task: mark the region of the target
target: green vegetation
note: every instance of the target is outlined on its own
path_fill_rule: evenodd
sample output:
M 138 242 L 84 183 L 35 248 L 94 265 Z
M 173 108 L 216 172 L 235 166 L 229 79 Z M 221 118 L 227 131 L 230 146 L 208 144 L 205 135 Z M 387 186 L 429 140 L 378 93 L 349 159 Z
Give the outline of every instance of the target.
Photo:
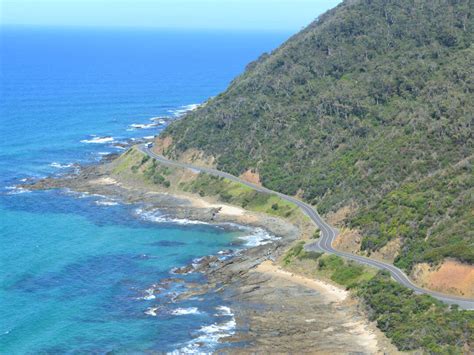
M 197 193 L 201 196 L 217 196 L 221 201 L 242 207 L 249 210 L 265 213 L 282 217 L 290 217 L 300 213 L 299 207 L 289 202 L 283 200 L 276 195 L 267 194 L 256 191 L 242 184 L 220 177 L 213 176 L 205 173 L 200 173 L 196 179 L 188 183 L 184 183 L 179 187 L 186 191 Z
M 317 264 L 313 266 L 316 272 L 320 275 L 330 279 L 335 282 L 349 289 L 354 287 L 360 283 L 373 277 L 376 272 L 372 269 L 363 267 L 361 265 L 351 261 L 347 261 L 335 255 L 323 255 L 318 260 Z
M 470 264 L 474 264 L 474 217 L 472 213 L 472 199 L 474 195 L 474 184 L 470 160 L 463 163 L 415 182 L 407 183 L 389 193 L 372 207 L 363 208 L 351 221 L 351 227 L 365 229 L 365 236 L 362 241 L 362 249 L 369 250 L 375 250 L 381 248 L 389 241 L 394 238 L 400 237 L 404 239 L 404 247 L 395 261 L 396 266 L 409 270 L 414 264 L 422 262 L 436 263 L 448 256 Z
M 112 173 L 118 174 L 122 174 L 129 171 L 134 175 L 139 175 L 149 182 L 169 188 L 171 184 L 170 180 L 166 178 L 171 172 L 170 168 L 157 163 L 156 159 L 153 159 L 139 151 L 135 148 L 131 148 L 117 159 L 114 162 L 115 165 Z
M 313 239 L 318 239 L 320 236 L 320 230 L 318 229 L 316 229 L 311 237 Z
M 304 241 L 300 241 L 287 252 L 284 257 L 283 260 L 284 265 L 289 265 L 295 258 L 299 260 L 309 259 L 312 260 L 316 260 L 320 258 L 322 254 L 322 253 L 315 252 L 311 251 L 306 251 L 304 250 L 304 246 L 305 242 Z
M 181 178 L 176 168 L 171 168 L 157 162 L 157 160 L 146 155 L 135 148 L 131 148 L 126 152 L 114 161 L 113 174 L 129 174 L 128 178 L 135 179 L 140 178 L 150 183 L 168 188 L 172 186 L 172 179 L 174 182 L 173 186 L 183 191 L 199 194 L 202 197 L 208 196 L 229 204 L 239 206 L 248 210 L 259 212 L 290 219 L 294 218 L 303 219 L 307 218 L 295 204 L 286 201 L 274 194 L 270 194 L 258 192 L 243 184 L 232 181 L 224 178 L 202 173 L 191 179 L 187 178 L 182 181 L 177 183 Z
M 375 271 L 372 269 L 361 266 L 361 265 L 351 261 L 347 261 L 335 255 L 328 255 L 312 251 L 308 251 L 304 250 L 305 241 L 299 241 L 287 251 L 283 258 L 283 263 L 286 267 L 297 261 L 303 261 L 308 260 L 313 262 L 308 268 L 320 275 L 330 279 L 335 282 L 348 288 L 351 288 L 359 284 L 363 281 L 369 280 L 375 275 Z
M 427 295 L 416 295 L 410 290 L 391 280 L 387 274 L 379 273 L 372 279 L 360 285 L 358 289 L 358 295 L 362 298 L 368 309 L 370 319 L 377 322 L 377 326 L 385 333 L 400 350 L 410 350 L 423 349 L 433 354 L 444 354 L 469 353 L 469 345 L 474 344 L 474 312 L 460 310 L 456 307 L 451 308 Z
M 288 250 L 283 259 L 283 263 L 288 266 L 294 258 L 299 258 L 299 257 L 303 252 L 304 254 L 304 246 L 305 242 L 304 241 L 300 241 L 294 246 Z
M 120 156 L 114 161 L 114 166 L 115 164 L 113 171 L 114 174 L 119 174 L 131 169 L 133 171 L 137 172 L 137 168 L 132 168 L 130 167 L 135 166 L 136 162 L 143 157 L 143 154 L 142 154 L 135 149 L 133 148 L 129 148 L 125 153 Z
M 169 170 L 167 167 L 157 164 L 157 160 L 153 158 L 150 164 L 146 165 L 146 167 L 143 173 L 144 177 L 148 180 L 157 185 L 161 185 L 165 187 L 169 188 L 171 184 L 170 181 L 165 178 L 166 175 L 169 175 Z M 149 156 L 145 156 L 141 161 L 140 165 L 136 166 L 132 166 L 132 171 L 136 172 L 136 170 L 145 165 L 148 161 Z
M 379 249 L 394 238 L 400 238 L 403 247 L 396 264 L 409 271 L 414 264 L 423 261 L 435 263 L 448 256 L 469 263 L 473 263 L 472 158 L 473 147 L 472 122 L 474 107 L 474 6 L 471 0 L 347 0 L 291 38 L 278 49 L 250 64 L 244 73 L 234 80 L 225 92 L 210 100 L 202 107 L 169 126 L 162 136 L 172 136 L 173 144 L 166 153 L 176 158 L 188 149 L 194 148 L 216 158 L 218 168 L 236 175 L 250 169 L 258 171 L 264 186 L 293 196 L 297 193 L 324 213 L 350 205 L 357 207 L 345 223 L 360 229 L 365 238 L 361 247 L 369 252 Z
M 364 267 L 351 261 L 346 261 L 339 257 L 334 255 L 330 255 L 319 259 L 319 263 L 318 264 L 319 270 L 325 271 L 329 271 L 331 273 L 330 278 L 333 281 L 348 288 L 351 288 L 358 284 L 361 280 L 372 276 L 371 270 L 366 271 Z

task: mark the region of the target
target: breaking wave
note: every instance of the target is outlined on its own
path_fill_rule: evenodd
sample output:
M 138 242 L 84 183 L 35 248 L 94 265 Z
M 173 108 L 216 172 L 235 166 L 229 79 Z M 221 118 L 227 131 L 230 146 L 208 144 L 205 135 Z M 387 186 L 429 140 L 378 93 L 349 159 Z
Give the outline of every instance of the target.
M 254 247 L 268 244 L 281 239 L 282 238 L 271 235 L 269 232 L 261 228 L 252 228 L 251 230 L 251 234 L 244 236 L 238 237 L 238 239 L 242 240 L 246 243 L 244 245 L 248 247 Z
M 32 192 L 29 190 L 25 189 L 21 187 L 15 186 L 9 186 L 5 187 L 5 190 L 8 190 L 7 195 L 13 195 L 27 193 Z
M 70 168 L 74 166 L 74 164 L 72 163 L 66 164 L 62 164 L 55 162 L 53 162 L 49 165 L 54 168 L 61 169 Z
M 137 216 L 144 220 L 156 223 L 172 223 L 182 225 L 197 225 L 195 224 L 209 225 L 209 223 L 201 221 L 177 218 L 173 218 L 165 215 L 160 214 L 160 212 L 156 210 L 148 211 L 139 208 L 135 210 Z
M 182 315 L 199 314 L 201 313 L 198 309 L 197 307 L 192 307 L 188 308 L 178 308 L 170 312 L 173 315 L 179 316 Z
M 190 105 L 185 105 L 178 108 L 178 109 L 168 111 L 175 117 L 179 117 L 185 114 L 186 113 L 197 109 L 201 104 L 188 104 Z
M 114 138 L 110 136 L 106 136 L 102 137 L 93 135 L 92 134 L 91 139 L 80 140 L 81 143 L 92 144 L 100 144 L 111 143 L 115 142 Z
M 217 316 L 226 317 L 230 317 L 230 319 L 220 323 L 214 323 L 210 325 L 201 327 L 198 331 L 199 336 L 194 339 L 181 348 L 172 352 L 172 354 L 193 353 L 205 353 L 212 352 L 219 343 L 222 338 L 235 334 L 236 322 L 234 315 L 229 307 L 220 306 L 215 308 L 218 312 Z

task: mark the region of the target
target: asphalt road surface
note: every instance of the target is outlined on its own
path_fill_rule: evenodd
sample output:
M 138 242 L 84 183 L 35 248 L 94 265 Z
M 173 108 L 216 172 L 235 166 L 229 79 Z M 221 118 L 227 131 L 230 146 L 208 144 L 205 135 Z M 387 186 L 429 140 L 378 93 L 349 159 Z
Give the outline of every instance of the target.
M 293 203 L 300 207 L 305 214 L 317 225 L 321 232 L 319 240 L 305 246 L 305 250 L 324 252 L 337 255 L 379 269 L 388 271 L 396 281 L 420 294 L 428 294 L 435 298 L 448 304 L 455 304 L 464 309 L 474 309 L 474 300 L 466 298 L 448 295 L 422 288 L 414 284 L 404 272 L 391 264 L 386 263 L 350 253 L 342 252 L 332 248 L 332 244 L 339 232 L 323 220 L 314 207 L 291 196 L 285 195 L 254 184 L 250 183 L 230 174 L 221 171 L 206 167 L 197 166 L 185 163 L 169 160 L 155 153 L 146 145 L 140 145 L 139 149 L 144 153 L 155 159 L 161 163 L 170 166 L 184 168 L 226 178 L 233 181 L 243 184 L 257 191 L 276 195 L 285 200 Z

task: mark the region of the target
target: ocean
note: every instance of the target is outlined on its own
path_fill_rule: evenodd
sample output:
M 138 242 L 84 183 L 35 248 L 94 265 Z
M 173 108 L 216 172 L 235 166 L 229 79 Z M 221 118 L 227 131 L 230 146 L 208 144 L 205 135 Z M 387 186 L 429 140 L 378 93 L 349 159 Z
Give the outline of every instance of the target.
M 218 295 L 210 294 L 182 301 L 176 299 L 185 286 L 174 281 L 173 268 L 189 264 L 192 260 L 227 249 L 238 249 L 254 242 L 259 231 L 220 227 L 186 221 L 163 221 L 141 213 L 140 206 L 111 202 L 103 197 L 58 190 L 29 192 L 14 187 L 22 181 L 72 172 L 75 164 L 95 164 L 109 153 L 122 151 L 121 141 L 155 135 L 164 127 L 151 120 L 156 117 L 177 117 L 187 110 L 224 90 L 231 80 L 262 53 L 274 49 L 289 36 L 285 33 L 178 31 L 164 30 L 1 27 L 0 32 L 0 285 L 0 354 L 43 353 L 176 351 L 210 351 L 219 347 L 219 339 L 235 330 L 235 320 L 231 309 Z M 187 281 L 204 282 L 200 275 L 186 275 Z

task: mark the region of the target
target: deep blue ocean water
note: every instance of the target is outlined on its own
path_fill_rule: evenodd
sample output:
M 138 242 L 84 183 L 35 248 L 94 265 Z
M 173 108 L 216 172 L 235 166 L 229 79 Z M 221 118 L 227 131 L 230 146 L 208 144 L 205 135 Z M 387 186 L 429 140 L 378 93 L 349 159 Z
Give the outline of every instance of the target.
M 185 265 L 194 259 L 226 249 L 243 247 L 241 238 L 255 232 L 229 229 L 200 224 L 154 223 L 137 214 L 139 206 L 106 203 L 98 196 L 83 196 L 63 191 L 27 192 L 12 188 L 23 180 L 67 172 L 70 163 L 97 163 L 105 153 L 121 151 L 115 144 L 123 140 L 157 134 L 161 128 L 131 129 L 131 124 L 149 124 L 152 117 L 175 116 L 189 105 L 200 103 L 223 90 L 248 62 L 279 45 L 288 35 L 283 33 L 225 33 L 118 29 L 114 30 L 2 27 L 0 34 L 0 353 L 20 353 L 125 352 L 155 350 L 193 349 L 194 344 L 205 342 L 204 350 L 215 349 L 218 338 L 234 328 L 232 312 L 216 294 L 174 303 L 174 297 L 183 290 L 182 284 L 173 282 L 159 284 L 162 280 L 174 276 L 169 272 L 173 267 Z M 186 277 L 197 282 L 203 281 L 196 274 Z M 159 289 L 161 293 L 151 294 L 151 288 Z

